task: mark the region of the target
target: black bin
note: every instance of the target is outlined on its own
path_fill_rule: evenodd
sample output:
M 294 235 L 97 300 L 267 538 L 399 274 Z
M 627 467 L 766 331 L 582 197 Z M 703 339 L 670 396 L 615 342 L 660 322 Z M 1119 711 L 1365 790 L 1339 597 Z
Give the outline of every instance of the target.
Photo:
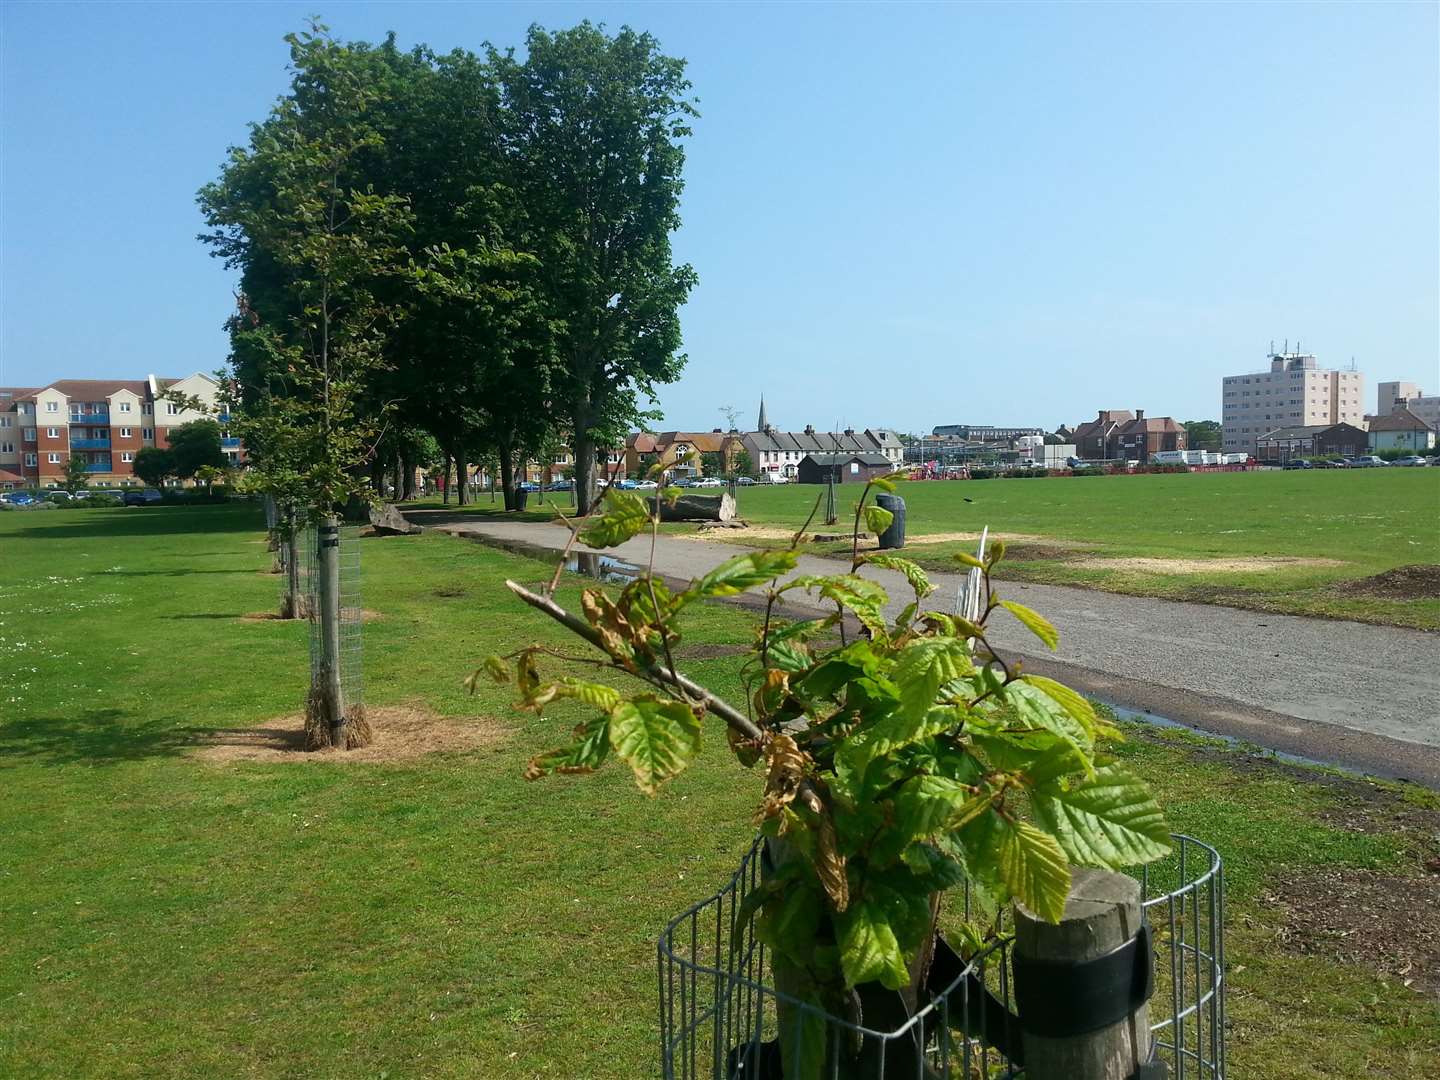
M 514 510 L 518 512 L 526 510 L 529 492 L 524 488 L 517 488 L 514 494 Z
M 904 499 L 898 495 L 878 494 L 875 498 L 876 505 L 891 512 L 893 516 L 892 524 L 878 537 L 878 545 L 881 550 L 904 548 L 905 538 L 905 522 L 906 508 Z

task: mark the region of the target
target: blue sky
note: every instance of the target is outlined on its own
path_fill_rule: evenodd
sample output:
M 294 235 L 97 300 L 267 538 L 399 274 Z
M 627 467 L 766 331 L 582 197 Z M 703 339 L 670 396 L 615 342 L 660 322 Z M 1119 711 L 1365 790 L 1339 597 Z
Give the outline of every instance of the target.
M 750 422 L 760 393 L 780 426 L 1074 423 L 1102 408 L 1139 408 L 1184 419 L 1219 417 L 1221 375 L 1261 368 L 1269 340 L 1297 339 L 1329 366 L 1355 361 L 1371 382 L 1411 377 L 1440 392 L 1440 8 L 1433 4 L 1103 5 L 421 4 L 300 3 L 42 4 L 11 2 L 0 9 L 0 382 L 30 386 L 60 377 L 128 377 L 218 368 L 234 281 L 199 243 L 194 193 L 287 85 L 283 36 L 315 11 L 342 37 L 473 48 L 520 43 L 529 22 L 560 28 L 584 18 L 652 30 L 669 53 L 687 57 L 702 115 L 690 144 L 678 256 L 696 266 L 701 281 L 683 315 L 689 367 L 661 396 L 667 426 L 712 428 L 731 404 Z

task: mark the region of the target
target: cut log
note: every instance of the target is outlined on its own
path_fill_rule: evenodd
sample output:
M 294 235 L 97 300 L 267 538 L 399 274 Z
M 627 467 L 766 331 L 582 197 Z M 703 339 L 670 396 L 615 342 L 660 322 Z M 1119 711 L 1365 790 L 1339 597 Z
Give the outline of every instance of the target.
M 672 503 L 660 497 L 651 497 L 652 506 L 658 503 L 660 520 L 665 522 L 682 521 L 699 521 L 703 520 L 728 522 L 736 519 L 736 502 L 729 492 L 715 496 L 699 495 L 682 495 Z
M 421 526 L 408 522 L 394 504 L 385 504 L 377 506 L 371 506 L 369 510 L 369 519 L 375 534 L 380 536 L 413 535 L 423 531 Z

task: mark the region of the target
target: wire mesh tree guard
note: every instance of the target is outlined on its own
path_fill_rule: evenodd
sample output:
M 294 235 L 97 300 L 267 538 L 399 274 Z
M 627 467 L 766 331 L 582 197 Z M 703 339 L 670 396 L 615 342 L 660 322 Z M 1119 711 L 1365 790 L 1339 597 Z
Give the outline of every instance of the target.
M 657 944 L 662 1076 L 667 1080 L 775 1080 L 786 1076 L 781 1032 L 810 1021 L 824 1023 L 826 1080 L 963 1080 L 1024 1076 L 1024 1031 L 1014 1003 L 1013 935 L 1003 934 L 974 955 L 962 960 L 942 942 L 916 1009 L 887 1010 L 884 996 L 858 1002 L 858 1022 L 828 1013 L 774 988 L 766 946 L 755 936 L 754 920 L 739 920 L 741 905 L 764 878 L 764 839 L 756 839 L 728 884 L 669 923 Z M 1149 1004 L 1154 1062 L 1163 1062 L 1170 1077 L 1221 1080 L 1225 1075 L 1223 916 L 1223 872 L 1219 852 L 1194 838 L 1176 834 L 1171 856 L 1142 870 L 1139 879 L 1155 955 L 1154 992 Z M 961 889 L 968 917 L 969 893 Z
M 362 709 L 364 704 L 360 525 L 340 526 L 338 556 L 340 586 L 339 625 L 340 635 L 339 664 L 340 684 L 345 710 Z M 302 556 L 301 584 L 307 598 L 306 609 L 309 621 L 309 639 L 312 681 L 318 677 L 324 658 L 322 624 L 319 615 L 321 609 L 319 564 L 320 558 L 320 531 L 313 522 L 303 526 L 300 545 Z

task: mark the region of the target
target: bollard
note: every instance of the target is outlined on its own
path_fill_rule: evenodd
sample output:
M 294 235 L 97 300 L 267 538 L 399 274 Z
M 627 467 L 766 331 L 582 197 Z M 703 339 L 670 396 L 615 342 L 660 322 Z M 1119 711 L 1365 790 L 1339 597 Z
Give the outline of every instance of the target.
M 1014 984 L 1028 1080 L 1158 1080 L 1165 1076 L 1164 1065 L 1150 1061 L 1152 1051 L 1147 1004 L 1153 989 L 1153 955 L 1148 926 L 1143 921 L 1140 883 L 1124 874 L 1076 868 L 1063 916 L 1057 925 L 1046 922 L 1020 905 L 1015 905 Z

